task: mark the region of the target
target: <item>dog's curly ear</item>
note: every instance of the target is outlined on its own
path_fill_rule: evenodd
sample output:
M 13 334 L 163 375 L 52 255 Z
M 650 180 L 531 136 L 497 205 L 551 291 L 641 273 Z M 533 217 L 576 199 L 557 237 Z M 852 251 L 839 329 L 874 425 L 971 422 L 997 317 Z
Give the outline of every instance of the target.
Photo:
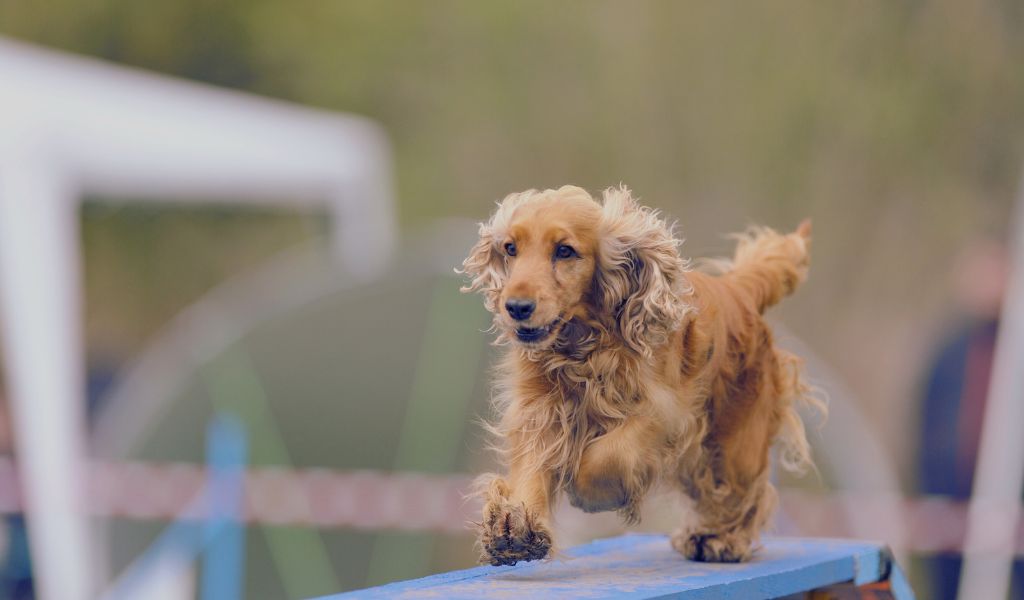
M 467 258 L 463 261 L 461 269 L 455 269 L 456 273 L 463 274 L 469 278 L 468 284 L 459 289 L 463 292 L 481 292 L 484 297 L 484 303 L 487 310 L 497 314 L 500 293 L 508 276 L 507 259 L 501 247 L 505 239 L 510 221 L 516 208 L 536 192 L 532 189 L 525 192 L 511 194 L 498 203 L 498 207 L 488 222 L 479 224 L 479 239 L 471 249 Z
M 681 296 L 690 289 L 685 274 L 687 264 L 680 256 L 678 249 L 679 241 L 673 236 L 672 227 L 659 217 L 657 211 L 639 205 L 625 187 L 604 190 L 598 266 L 595 278 L 595 298 L 615 319 L 619 334 L 627 345 L 645 357 L 651 357 L 654 348 L 666 342 L 670 333 L 680 326 L 690 307 Z

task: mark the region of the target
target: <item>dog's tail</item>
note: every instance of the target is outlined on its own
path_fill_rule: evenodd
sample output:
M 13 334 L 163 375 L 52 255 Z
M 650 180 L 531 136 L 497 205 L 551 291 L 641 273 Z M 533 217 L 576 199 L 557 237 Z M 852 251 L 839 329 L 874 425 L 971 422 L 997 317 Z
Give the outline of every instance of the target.
M 806 279 L 809 263 L 809 252 L 811 228 L 810 220 L 804 220 L 793 233 L 782 235 L 768 228 L 752 228 L 737 237 L 738 242 L 731 269 L 726 275 L 752 296 L 760 313 L 794 291 L 798 285 Z

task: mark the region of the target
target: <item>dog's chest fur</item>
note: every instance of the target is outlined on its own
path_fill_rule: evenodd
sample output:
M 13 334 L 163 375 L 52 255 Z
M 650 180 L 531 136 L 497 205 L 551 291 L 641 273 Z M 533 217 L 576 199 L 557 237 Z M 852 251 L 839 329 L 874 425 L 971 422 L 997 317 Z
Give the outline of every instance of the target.
M 523 377 L 518 386 L 529 392 L 515 396 L 532 400 L 505 411 L 503 423 L 508 429 L 520 427 L 538 433 L 546 464 L 565 482 L 572 479 L 587 447 L 593 441 L 644 409 L 645 391 L 640 387 L 642 366 L 636 358 L 619 349 L 592 351 L 583 359 L 559 354 L 546 356 L 541 360 L 521 355 L 523 369 L 517 370 Z

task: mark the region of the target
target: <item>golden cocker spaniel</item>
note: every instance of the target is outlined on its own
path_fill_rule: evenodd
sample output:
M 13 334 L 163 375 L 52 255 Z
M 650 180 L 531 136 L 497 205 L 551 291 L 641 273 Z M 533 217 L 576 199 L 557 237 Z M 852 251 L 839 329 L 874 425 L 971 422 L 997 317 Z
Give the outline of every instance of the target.
M 566 186 L 558 189 L 511 194 L 501 202 L 460 270 L 471 280 L 463 291 L 481 291 L 500 343 L 510 346 L 499 366 L 495 404 L 501 418 L 492 428 L 507 474 L 482 476 L 478 484 L 485 503 L 479 534 L 483 561 L 497 566 L 546 557 L 552 549 L 551 507 L 563 491 L 572 505 L 588 512 L 617 511 L 628 523 L 639 520 L 638 503 L 655 484 L 668 484 L 690 499 L 697 518 L 673 534 L 672 546 L 690 560 L 728 562 L 749 559 L 777 499 L 769 478 L 770 448 L 778 442 L 783 466 L 798 470 L 811 463 L 803 425 L 794 407 L 800 400 L 811 400 L 796 357 L 776 347 L 762 313 L 798 286 L 807 277 L 810 224 L 805 220 L 793 234 L 782 235 L 768 229 L 754 229 L 741 237 L 732 263 L 718 276 L 689 269 L 670 226 L 654 211 L 638 204 L 626 188 L 608 188 L 598 202 L 580 187 Z

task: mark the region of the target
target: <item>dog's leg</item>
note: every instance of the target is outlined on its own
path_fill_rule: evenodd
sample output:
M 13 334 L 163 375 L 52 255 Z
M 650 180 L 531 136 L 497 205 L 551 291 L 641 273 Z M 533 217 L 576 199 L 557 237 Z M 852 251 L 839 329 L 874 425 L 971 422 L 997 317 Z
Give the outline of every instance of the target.
M 774 488 L 767 479 L 767 471 L 764 476 L 759 478 L 747 489 L 728 493 L 723 497 L 713 493 L 702 495 L 696 501 L 696 522 L 675 532 L 671 539 L 673 548 L 691 560 L 707 562 L 739 562 L 749 559 L 759 539 L 760 532 L 774 508 L 776 495 Z
M 534 464 L 523 460 L 512 465 L 508 479 L 494 478 L 486 490 L 479 541 L 482 548 L 481 561 L 494 565 L 513 565 L 520 561 L 527 561 L 545 558 L 552 545 L 552 536 L 549 524 L 553 487 L 551 475 L 526 466 Z
M 577 473 L 568 487 L 570 503 L 586 512 L 599 512 L 617 510 L 630 525 L 639 521 L 639 504 L 652 482 L 657 466 L 658 455 L 650 446 L 653 440 L 659 439 L 656 434 L 658 427 L 650 418 L 637 416 L 593 441 L 583 454 Z
M 692 475 L 683 479 L 687 493 L 696 500 L 700 524 L 696 531 L 680 531 L 673 539 L 673 546 L 690 559 L 711 562 L 734 562 L 746 560 L 750 557 L 775 504 L 775 492 L 769 481 L 769 449 L 779 427 L 778 411 L 780 400 L 772 381 L 760 374 L 775 368 L 774 353 L 764 352 L 760 367 L 742 373 L 736 380 L 746 383 L 745 387 L 735 385 L 728 399 L 715 404 L 717 408 L 709 436 L 703 448 L 704 460 Z

